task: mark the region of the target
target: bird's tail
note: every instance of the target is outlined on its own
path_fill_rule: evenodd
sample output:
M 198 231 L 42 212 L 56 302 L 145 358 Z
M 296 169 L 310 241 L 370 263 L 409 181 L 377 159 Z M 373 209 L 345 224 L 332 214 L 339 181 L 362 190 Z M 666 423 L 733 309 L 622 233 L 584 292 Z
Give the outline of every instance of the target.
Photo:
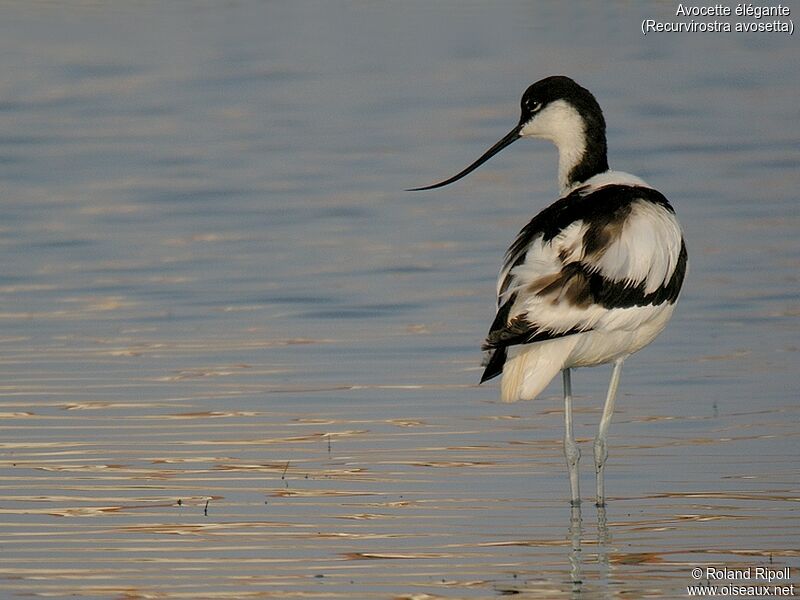
M 504 365 L 501 386 L 501 401 L 506 402 L 515 402 L 519 400 L 531 400 L 537 397 L 565 365 L 567 359 L 577 343 L 577 336 L 568 336 L 532 344 L 517 346 L 509 349 L 509 356 Z

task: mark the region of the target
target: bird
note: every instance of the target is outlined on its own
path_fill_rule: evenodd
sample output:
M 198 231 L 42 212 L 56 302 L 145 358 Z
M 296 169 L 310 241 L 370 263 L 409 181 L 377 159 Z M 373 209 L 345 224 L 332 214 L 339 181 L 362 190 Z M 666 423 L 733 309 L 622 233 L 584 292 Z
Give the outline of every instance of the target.
M 499 397 L 506 402 L 535 399 L 560 372 L 562 376 L 565 430 L 563 446 L 570 479 L 570 502 L 573 507 L 580 505 L 579 464 L 581 453 L 573 432 L 571 371 L 576 368 L 612 364 L 611 377 L 593 447 L 596 481 L 596 506 L 606 506 L 604 477 L 608 451 L 607 441 L 624 360 L 652 342 L 664 330 L 676 306 L 687 269 L 688 257 L 683 232 L 668 198 L 640 178 L 608 167 L 605 117 L 594 95 L 569 77 L 554 74 L 528 86 L 521 99 L 521 116 L 516 126 L 474 162 L 454 176 L 434 184 L 407 190 L 418 192 L 443 187 L 461 179 L 520 138 L 539 138 L 553 142 L 558 152 L 558 183 L 561 197 L 526 223 L 506 252 L 498 278 L 496 313 L 481 349 L 485 352 L 484 369 L 480 384 L 502 374 Z

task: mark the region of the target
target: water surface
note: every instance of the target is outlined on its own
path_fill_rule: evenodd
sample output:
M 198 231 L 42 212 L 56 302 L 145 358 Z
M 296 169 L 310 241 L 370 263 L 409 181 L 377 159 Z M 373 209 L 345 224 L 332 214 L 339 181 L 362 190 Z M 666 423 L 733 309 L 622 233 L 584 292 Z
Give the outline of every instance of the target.
M 797 48 L 794 38 L 764 34 L 640 36 L 640 19 L 670 11 L 660 4 L 390 3 L 304 1 L 288 3 L 5 3 L 0 9 L 0 172 L 3 183 L 0 288 L 0 592 L 4 597 L 167 598 L 558 598 L 684 597 L 693 565 L 798 567 L 798 345 Z M 591 445 L 609 372 L 605 368 L 577 371 L 574 380 L 585 502 L 580 519 L 569 509 L 559 388 L 556 381 L 536 403 L 500 405 L 495 384 L 478 387 L 481 339 L 493 316 L 494 277 L 507 244 L 532 215 L 555 198 L 555 151 L 544 142 L 519 143 L 455 187 L 414 195 L 401 190 L 437 181 L 469 163 L 517 122 L 518 97 L 529 83 L 551 73 L 567 73 L 595 92 L 606 111 L 612 166 L 639 174 L 668 195 L 684 225 L 692 265 L 674 321 L 655 344 L 627 362 L 610 442 L 607 512 L 592 507 Z

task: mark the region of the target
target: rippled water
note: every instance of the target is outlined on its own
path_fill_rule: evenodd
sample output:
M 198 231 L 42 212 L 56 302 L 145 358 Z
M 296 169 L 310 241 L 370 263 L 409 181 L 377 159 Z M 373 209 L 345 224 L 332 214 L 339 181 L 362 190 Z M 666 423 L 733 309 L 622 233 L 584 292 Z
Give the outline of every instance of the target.
M 167 598 L 464 598 L 501 596 L 607 598 L 683 597 L 696 565 L 799 567 L 798 486 L 798 171 L 797 44 L 779 34 L 639 35 L 640 19 L 670 11 L 669 5 L 640 3 L 312 2 L 6 3 L 0 7 L 0 171 L 2 194 L 0 297 L 0 592 L 5 597 Z M 595 92 L 607 113 L 612 166 L 637 173 L 668 194 L 685 226 L 692 268 L 672 325 L 654 345 L 626 363 L 618 412 L 611 430 L 607 514 L 585 502 L 581 521 L 569 510 L 558 385 L 534 403 L 500 405 L 495 384 L 478 387 L 481 338 L 492 317 L 494 279 L 504 248 L 530 216 L 555 198 L 555 151 L 544 143 L 519 143 L 456 187 L 417 195 L 401 191 L 451 174 L 476 157 L 516 122 L 518 97 L 529 83 L 550 73 L 568 73 Z M 609 371 L 595 368 L 574 376 L 584 495 L 592 491 L 591 443 Z

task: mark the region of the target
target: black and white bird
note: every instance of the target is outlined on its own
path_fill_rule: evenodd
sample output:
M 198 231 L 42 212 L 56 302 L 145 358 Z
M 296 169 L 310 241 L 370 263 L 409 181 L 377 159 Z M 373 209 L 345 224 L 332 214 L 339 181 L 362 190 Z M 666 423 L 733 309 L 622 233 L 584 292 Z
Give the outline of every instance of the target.
M 672 207 L 664 196 L 635 175 L 609 170 L 604 116 L 594 96 L 567 76 L 550 76 L 531 85 L 522 96 L 520 121 L 512 130 L 471 165 L 446 181 L 412 190 L 419 191 L 441 187 L 459 180 L 516 140 L 530 136 L 553 141 L 559 152 L 558 174 L 561 198 L 540 212 L 521 231 L 507 251 L 497 284 L 497 312 L 484 344 L 486 359 L 482 382 L 502 374 L 501 397 L 504 402 L 534 399 L 560 371 L 562 375 L 565 409 L 564 452 L 569 469 L 572 505 L 580 504 L 578 466 L 580 451 L 573 434 L 570 369 L 610 363 L 614 366 L 593 450 L 597 479 L 596 505 L 605 505 L 604 468 L 607 457 L 607 437 L 624 360 L 653 341 L 665 327 L 674 310 L 687 268 L 687 253 L 682 232 Z

